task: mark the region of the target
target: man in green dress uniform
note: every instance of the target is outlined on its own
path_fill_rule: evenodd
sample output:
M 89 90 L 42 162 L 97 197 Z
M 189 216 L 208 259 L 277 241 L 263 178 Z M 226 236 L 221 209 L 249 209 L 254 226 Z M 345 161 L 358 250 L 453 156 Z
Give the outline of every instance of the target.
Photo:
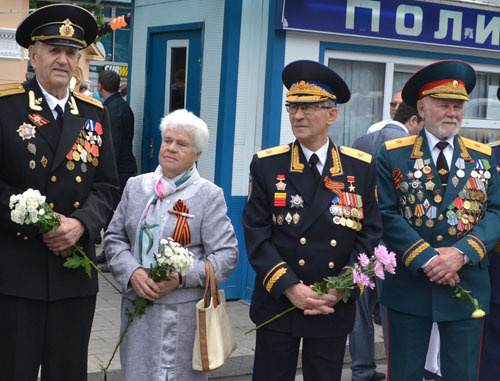
M 452 296 L 454 288 L 457 284 L 470 291 L 484 309 L 489 308 L 490 288 L 488 269 L 488 254 L 499 240 L 500 208 L 499 178 L 496 169 L 496 161 L 490 147 L 458 135 L 466 102 L 476 82 L 476 73 L 468 63 L 456 60 L 447 60 L 434 63 L 419 70 L 406 83 L 402 92 L 404 102 L 417 108 L 426 128 L 417 135 L 392 140 L 385 143 L 379 152 L 377 167 L 379 200 L 383 220 L 384 234 L 383 239 L 390 249 L 397 253 L 398 263 L 396 274 L 387 276 L 383 283 L 380 301 L 388 307 L 388 379 L 400 381 L 421 381 L 432 323 L 437 321 L 441 338 L 440 360 L 443 380 L 478 380 L 482 318 L 472 318 L 473 307 Z

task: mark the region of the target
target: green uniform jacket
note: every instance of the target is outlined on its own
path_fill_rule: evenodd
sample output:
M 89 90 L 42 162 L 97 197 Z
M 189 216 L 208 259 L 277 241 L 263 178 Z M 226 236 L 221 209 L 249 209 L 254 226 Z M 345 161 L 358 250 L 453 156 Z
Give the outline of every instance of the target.
M 388 141 L 380 149 L 377 163 L 379 200 L 384 228 L 383 241 L 397 254 L 398 264 L 395 275 L 387 274 L 382 289 L 380 301 L 389 308 L 413 315 L 430 317 L 435 321 L 450 321 L 470 318 L 473 308 L 453 297 L 453 288 L 431 283 L 420 267 L 438 253 L 433 248 L 454 246 L 470 258 L 470 262 L 464 265 L 459 272 L 461 286 L 472 292 L 484 310 L 488 310 L 490 295 L 490 285 L 488 271 L 488 255 L 500 238 L 500 204 L 499 181 L 495 158 L 488 146 L 460 136 L 454 137 L 454 151 L 447 186 L 444 190 L 432 158 L 424 130 L 420 134 Z

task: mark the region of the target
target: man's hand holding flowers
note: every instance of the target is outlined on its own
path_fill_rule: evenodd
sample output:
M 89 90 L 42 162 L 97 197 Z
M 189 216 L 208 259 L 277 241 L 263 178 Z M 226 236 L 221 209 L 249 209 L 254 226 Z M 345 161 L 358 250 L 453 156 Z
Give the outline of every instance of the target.
M 312 290 L 312 288 L 301 283 L 297 283 L 289 287 L 285 290 L 285 295 L 296 308 L 303 310 L 305 315 L 310 315 L 329 314 L 334 312 L 333 306 L 342 299 L 342 294 L 340 297 L 337 290 L 329 290 L 328 293 L 321 295 Z
M 77 219 L 63 216 L 63 215 L 56 213 L 60 217 L 61 225 L 55 230 L 49 231 L 43 234 L 43 240 L 49 249 L 56 255 L 62 255 L 64 258 L 72 253 L 67 249 L 76 244 L 85 231 L 84 225 Z

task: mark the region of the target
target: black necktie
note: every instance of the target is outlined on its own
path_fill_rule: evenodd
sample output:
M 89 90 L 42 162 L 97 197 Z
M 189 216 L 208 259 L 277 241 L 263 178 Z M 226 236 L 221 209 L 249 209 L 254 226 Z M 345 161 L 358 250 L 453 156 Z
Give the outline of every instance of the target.
M 318 156 L 314 153 L 313 153 L 310 158 L 309 161 L 310 167 L 312 171 L 315 181 L 318 182 L 320 181 L 321 176 L 316 165 L 316 164 L 319 160 Z
M 59 104 L 54 108 L 57 113 L 57 117 L 56 119 L 58 126 L 60 130 L 62 129 L 63 121 L 63 111 L 60 105 Z
M 443 151 L 448 145 L 448 142 L 444 141 L 440 141 L 436 145 L 440 151 L 436 162 L 436 166 L 441 182 L 444 188 L 447 184 L 447 183 L 449 172 L 449 168 L 445 157 Z

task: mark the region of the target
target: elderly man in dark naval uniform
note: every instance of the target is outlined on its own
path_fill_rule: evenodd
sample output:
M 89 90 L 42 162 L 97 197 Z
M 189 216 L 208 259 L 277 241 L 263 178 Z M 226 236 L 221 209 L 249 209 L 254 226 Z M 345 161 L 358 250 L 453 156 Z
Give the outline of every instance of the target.
M 458 283 L 475 297 L 487 313 L 491 296 L 488 269 L 489 256 L 499 239 L 500 209 L 500 190 L 495 158 L 490 147 L 458 135 L 464 113 L 464 102 L 468 100 L 476 81 L 476 73 L 469 63 L 456 60 L 447 60 L 434 63 L 419 70 L 406 82 L 402 93 L 404 102 L 417 108 L 424 121 L 424 129 L 419 134 L 388 141 L 379 150 L 377 166 L 379 200 L 384 226 L 384 242 L 397 254 L 398 264 L 396 275 L 388 274 L 382 285 L 380 300 L 388 309 L 388 378 L 392 380 L 411 381 L 422 379 L 424 364 L 433 321 L 438 323 L 440 337 L 440 361 L 443 380 L 473 381 L 478 379 L 481 338 L 483 319 L 472 314 L 474 309 L 454 296 L 454 288 Z
M 83 8 L 64 4 L 42 7 L 30 15 L 19 26 L 16 33 L 16 41 L 28 50 L 36 77 L 25 83 L 0 86 L 0 235 L 1 252 L 0 259 L 0 379 L 21 381 L 36 380 L 41 365 L 41 380 L 86 380 L 88 343 L 95 307 L 97 288 L 97 275 L 94 271 L 90 279 L 82 268 L 73 270 L 62 267 L 70 246 L 80 243 L 91 260 L 95 258 L 94 240 L 111 212 L 111 190 L 118 186 L 118 181 L 107 112 L 98 101 L 67 89 L 80 57 L 79 50 L 94 42 L 97 32 L 97 25 L 93 16 Z M 61 217 L 61 226 L 56 230 L 41 235 L 35 227 L 16 224 L 10 220 L 9 197 L 23 192 L 29 188 L 37 189 L 46 197 L 46 201 Z
M 250 262 L 256 272 L 256 276 L 250 311 L 251 320 L 257 325 L 293 306 L 297 308 L 257 331 L 253 379 L 258 380 L 294 380 L 300 343 L 302 338 L 302 363 L 304 380 L 340 380 L 347 334 L 352 330 L 355 314 L 355 304 L 352 299 L 345 303 L 341 301 L 342 294 L 333 290 L 327 295 L 318 295 L 309 286 L 328 276 L 335 276 L 354 263 L 359 253 L 370 255 L 381 234 L 381 222 L 375 195 L 375 169 L 370 155 L 354 149 L 337 145 L 328 138 L 328 128 L 336 121 L 338 113 L 337 104 L 349 101 L 350 93 L 344 81 L 330 68 L 313 61 L 295 61 L 284 68 L 282 75 L 283 83 L 289 89 L 286 99 L 292 130 L 297 140 L 292 143 L 260 151 L 254 156 L 250 168 L 250 187 L 248 200 L 243 213 L 243 222 L 247 250 Z

